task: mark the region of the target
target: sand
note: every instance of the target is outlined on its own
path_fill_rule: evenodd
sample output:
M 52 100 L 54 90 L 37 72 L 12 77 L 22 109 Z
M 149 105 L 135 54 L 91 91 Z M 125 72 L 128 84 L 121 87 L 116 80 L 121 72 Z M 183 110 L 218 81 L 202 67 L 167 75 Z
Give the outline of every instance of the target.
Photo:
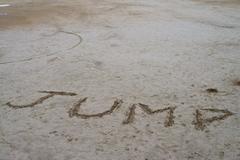
M 170 0 L 67 0 L 1 0 L 0 7 L 0 160 L 186 160 L 236 160 L 240 159 L 240 16 L 240 0 Z

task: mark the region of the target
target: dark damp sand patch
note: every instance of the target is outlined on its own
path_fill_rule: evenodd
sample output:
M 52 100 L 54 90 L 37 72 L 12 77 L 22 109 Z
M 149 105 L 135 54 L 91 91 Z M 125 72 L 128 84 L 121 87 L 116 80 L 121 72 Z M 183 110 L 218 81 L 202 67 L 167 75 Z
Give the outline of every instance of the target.
M 38 24 L 62 25 L 74 22 L 78 23 L 82 23 L 87 22 L 93 23 L 93 21 L 101 19 L 104 21 L 109 17 L 113 18 L 113 15 L 126 16 L 136 16 L 127 13 L 135 13 L 136 9 L 150 8 L 154 6 L 139 3 L 107 2 L 103 1 L 91 0 L 81 0 L 75 1 L 71 0 L 67 1 L 51 1 L 51 2 L 43 0 L 37 0 L 33 2 L 24 3 L 20 2 L 13 4 L 9 7 L 5 7 L 1 8 L 1 13 L 4 13 L 4 16 L 0 16 L 0 29 L 10 29 L 13 27 L 23 27 L 30 26 Z M 141 12 L 136 14 L 142 14 Z M 95 17 L 97 19 L 91 19 Z
M 236 80 L 234 80 L 233 83 L 233 85 L 238 86 L 240 86 L 240 79 Z
M 5 13 L 5 15 L 1 16 L 0 17 L 0 29 L 9 29 L 13 27 L 22 27 L 31 26 L 37 24 L 51 24 L 53 23 L 71 19 L 71 18 L 82 19 L 83 19 L 88 16 L 93 14 L 90 10 L 88 4 L 83 3 L 85 2 L 80 1 L 73 4 L 68 2 L 61 4 L 63 3 L 42 2 L 22 3 L 16 4 L 9 7 L 7 7 L 1 8 L 1 13 Z

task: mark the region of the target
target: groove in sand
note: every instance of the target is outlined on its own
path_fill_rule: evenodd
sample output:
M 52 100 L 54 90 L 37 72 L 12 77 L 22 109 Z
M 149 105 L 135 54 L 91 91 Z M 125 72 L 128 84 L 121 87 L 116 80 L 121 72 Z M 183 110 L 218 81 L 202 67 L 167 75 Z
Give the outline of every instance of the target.
M 78 94 L 70 92 L 66 92 L 50 91 L 37 91 L 40 93 L 47 93 L 48 95 L 41 97 L 35 101 L 29 104 L 23 105 L 14 105 L 10 103 L 12 102 L 7 102 L 6 105 L 12 108 L 17 109 L 24 108 L 33 107 L 44 102 L 46 100 L 57 95 L 62 96 L 75 96 Z
M 74 105 L 68 112 L 69 113 L 69 117 L 73 117 L 74 116 L 79 117 L 83 119 L 86 119 L 96 117 L 103 117 L 103 116 L 111 114 L 113 111 L 120 107 L 123 102 L 123 101 L 118 99 L 114 101 L 114 102 L 110 109 L 100 113 L 92 114 L 83 114 L 79 113 L 80 109 L 80 107 L 82 104 L 82 103 L 86 102 L 87 98 L 86 96 L 85 98 L 81 99 L 75 104 Z

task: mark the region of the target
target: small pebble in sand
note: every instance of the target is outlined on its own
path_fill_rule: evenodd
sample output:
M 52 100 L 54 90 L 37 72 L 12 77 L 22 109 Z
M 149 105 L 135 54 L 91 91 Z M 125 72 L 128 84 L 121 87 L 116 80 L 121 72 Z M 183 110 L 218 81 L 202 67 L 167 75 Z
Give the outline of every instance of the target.
M 218 93 L 218 90 L 215 88 L 209 88 L 205 90 L 209 93 Z
M 233 81 L 233 84 L 236 86 L 240 86 L 240 80 L 237 80 Z

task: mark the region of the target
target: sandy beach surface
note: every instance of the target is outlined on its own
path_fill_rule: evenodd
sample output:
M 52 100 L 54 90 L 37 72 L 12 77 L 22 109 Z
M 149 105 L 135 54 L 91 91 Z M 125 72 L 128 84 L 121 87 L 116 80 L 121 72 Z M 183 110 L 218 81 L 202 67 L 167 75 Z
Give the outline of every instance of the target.
M 0 0 L 0 160 L 240 160 L 240 155 L 240 0 L 234 0 L 57 0 Z

